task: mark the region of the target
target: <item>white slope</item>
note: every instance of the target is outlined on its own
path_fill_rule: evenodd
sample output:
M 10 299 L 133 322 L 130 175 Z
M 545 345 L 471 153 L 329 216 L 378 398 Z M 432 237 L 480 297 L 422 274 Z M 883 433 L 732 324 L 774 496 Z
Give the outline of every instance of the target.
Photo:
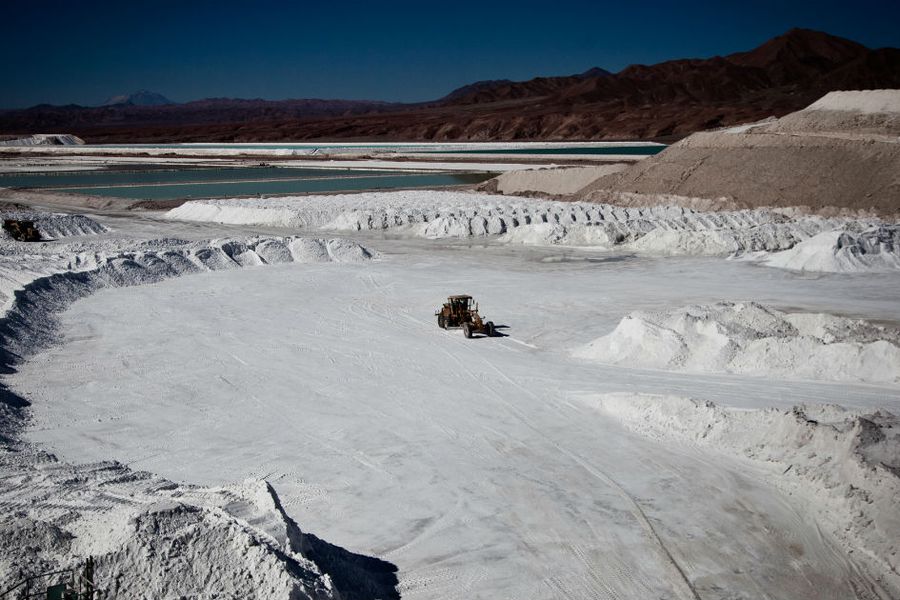
M 636 311 L 623 318 L 612 332 L 591 342 L 574 353 L 578 357 L 603 363 L 696 372 L 719 372 L 742 373 L 756 376 L 900 384 L 900 330 L 826 314 L 788 313 L 754 303 L 717 303 L 710 305 L 697 305 L 657 312 Z
M 814 111 L 818 110 L 858 112 L 866 114 L 881 113 L 900 113 L 900 90 L 884 89 L 880 90 L 834 91 L 828 93 L 805 109 L 805 111 Z
M 533 193 L 557 195 L 573 194 L 586 187 L 600 177 L 624 170 L 628 165 L 624 163 L 612 163 L 614 164 L 570 167 L 522 170 L 505 170 L 492 180 L 496 185 L 496 191 L 502 194 Z
M 76 303 L 59 318 L 63 343 L 32 359 L 6 380 L 33 402 L 34 425 L 28 438 L 76 461 L 113 457 L 171 478 L 212 484 L 264 477 L 277 488 L 288 516 L 338 545 L 397 563 L 404 598 L 784 597 L 797 599 L 862 597 L 879 584 L 863 574 L 878 565 L 815 521 L 803 498 L 782 494 L 767 481 L 768 472 L 737 460 L 647 440 L 623 430 L 617 421 L 575 401 L 587 392 L 679 393 L 733 406 L 786 406 L 817 401 L 900 410 L 900 388 L 681 374 L 599 366 L 570 359 L 569 351 L 607 330 L 632 306 L 655 310 L 672 305 L 764 294 L 783 303 L 833 310 L 854 308 L 882 318 L 900 319 L 894 298 L 900 282 L 895 274 L 860 281 L 852 290 L 836 278 L 811 279 L 729 260 L 609 258 L 508 247 L 469 248 L 406 240 L 382 244 L 382 260 L 355 264 L 282 265 L 217 271 L 143 286 L 101 291 Z M 432 313 L 444 296 L 454 292 L 471 292 L 508 338 L 465 340 L 458 331 L 438 331 Z
M 848 411 L 838 406 L 808 405 L 789 409 L 743 410 L 718 406 L 713 403 L 680 397 L 631 394 L 608 394 L 585 398 L 586 402 L 622 422 L 627 428 L 657 440 L 701 447 L 716 452 L 748 459 L 768 471 L 768 479 L 785 492 L 805 497 L 809 508 L 828 529 L 882 563 L 881 570 L 895 578 L 900 566 L 899 549 L 900 513 L 894 508 L 900 491 L 900 419 L 891 414 Z

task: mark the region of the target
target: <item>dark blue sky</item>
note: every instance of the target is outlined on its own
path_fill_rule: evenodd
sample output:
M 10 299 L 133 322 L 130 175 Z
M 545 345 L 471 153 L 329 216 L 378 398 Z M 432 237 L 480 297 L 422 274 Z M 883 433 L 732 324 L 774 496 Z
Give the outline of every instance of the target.
M 308 97 L 416 101 L 438 98 L 456 87 L 482 79 L 507 78 L 521 81 L 540 75 L 573 74 L 597 65 L 615 72 L 631 63 L 652 63 L 675 58 L 713 56 L 752 48 L 794 26 L 818 29 L 875 47 L 900 46 L 900 0 L 795 2 L 774 0 L 706 2 L 672 1 L 569 2 L 562 0 L 502 2 L 405 2 L 291 2 L 167 1 L 127 2 L 1 0 L 2 54 L 0 61 L 0 107 L 22 107 L 39 103 L 96 105 L 109 96 L 145 88 L 161 93 L 176 101 L 222 96 L 272 99 Z

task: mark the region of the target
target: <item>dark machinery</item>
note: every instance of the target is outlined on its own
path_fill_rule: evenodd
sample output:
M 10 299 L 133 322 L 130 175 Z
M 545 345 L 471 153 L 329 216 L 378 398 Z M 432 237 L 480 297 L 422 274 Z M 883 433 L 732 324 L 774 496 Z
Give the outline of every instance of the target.
M 495 329 L 493 322 L 483 320 L 478 311 L 478 306 L 469 295 L 453 295 L 448 297 L 447 301 L 436 314 L 439 327 L 445 329 L 461 327 L 466 338 L 471 338 L 476 332 L 491 337 L 495 335 Z
M 5 219 L 3 223 L 3 229 L 7 231 L 14 240 L 25 242 L 34 242 L 41 241 L 41 237 L 34 225 L 34 221 L 25 220 Z

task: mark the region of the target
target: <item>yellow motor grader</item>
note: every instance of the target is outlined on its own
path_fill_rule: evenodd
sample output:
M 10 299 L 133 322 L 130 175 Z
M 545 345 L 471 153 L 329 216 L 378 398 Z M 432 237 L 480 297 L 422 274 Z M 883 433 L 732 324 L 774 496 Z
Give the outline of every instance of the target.
M 475 333 L 480 333 L 492 338 L 495 334 L 495 328 L 493 322 L 483 320 L 478 311 L 478 306 L 469 295 L 453 295 L 448 297 L 447 301 L 436 314 L 439 327 L 444 329 L 455 328 L 461 328 L 466 338 L 472 338 Z

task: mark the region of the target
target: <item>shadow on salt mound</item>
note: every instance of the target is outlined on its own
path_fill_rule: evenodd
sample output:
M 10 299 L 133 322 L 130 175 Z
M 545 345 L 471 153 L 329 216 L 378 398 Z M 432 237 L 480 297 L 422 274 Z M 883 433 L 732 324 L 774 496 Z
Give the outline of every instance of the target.
M 242 267 L 259 265 L 264 264 L 263 260 L 258 255 L 258 254 L 245 243 L 241 241 L 229 241 L 222 244 L 221 249 L 229 258 Z
M 343 263 L 354 263 L 363 262 L 373 258 L 373 253 L 357 243 L 349 240 L 339 239 L 331 239 L 295 238 L 287 244 L 291 254 L 296 262 L 307 263 L 332 262 Z
M 338 238 L 327 240 L 325 243 L 328 255 L 333 261 L 341 263 L 357 263 L 366 261 L 373 258 L 373 254 L 363 246 L 355 242 Z
M 293 238 L 277 238 L 223 239 L 189 247 L 183 250 L 189 258 L 205 269 L 214 270 L 294 262 L 301 263 L 324 263 L 328 262 L 345 263 L 361 262 L 374 258 L 373 253 L 354 241 L 341 239 Z
M 255 524 L 260 525 L 285 548 L 302 556 L 316 565 L 321 572 L 329 577 L 342 600 L 369 600 L 374 599 L 399 600 L 400 595 L 396 588 L 399 582 L 397 575 L 398 568 L 392 563 L 373 557 L 354 553 L 325 541 L 310 533 L 301 531 L 296 522 L 287 515 L 276 492 L 269 483 L 265 482 L 256 488 L 255 503 L 257 507 L 262 507 L 269 518 L 265 524 L 258 517 L 253 519 Z
M 829 231 L 821 233 L 799 243 L 791 249 L 771 254 L 765 254 L 754 257 L 766 266 L 802 271 L 844 273 L 891 271 L 900 270 L 900 225 L 891 225 L 871 228 L 859 233 L 847 231 Z
M 267 239 L 261 241 L 255 245 L 254 250 L 261 260 L 266 264 L 279 264 L 293 262 L 294 258 L 288 246 L 280 240 L 274 239 Z
M 209 270 L 219 270 L 235 268 L 239 265 L 220 247 L 212 246 L 208 247 L 203 247 L 193 251 L 189 254 L 203 267 Z
M 900 332 L 865 322 L 824 314 L 786 313 L 754 303 L 718 303 L 658 312 L 636 311 L 623 318 L 612 332 L 573 352 L 574 356 L 597 362 L 643 368 L 695 372 L 727 372 L 761 376 L 878 383 L 900 383 Z

